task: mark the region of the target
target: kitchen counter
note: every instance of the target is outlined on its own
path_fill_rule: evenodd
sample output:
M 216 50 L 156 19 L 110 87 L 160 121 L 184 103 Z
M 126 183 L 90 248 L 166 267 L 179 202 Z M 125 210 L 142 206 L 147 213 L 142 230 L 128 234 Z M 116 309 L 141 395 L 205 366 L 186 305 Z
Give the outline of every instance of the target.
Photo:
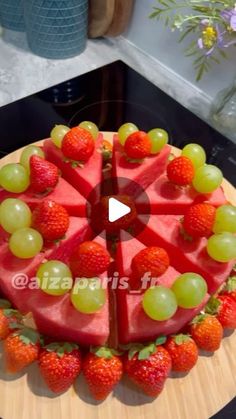
M 4 105 L 46 88 L 104 65 L 117 60 L 123 61 L 174 98 L 184 106 L 189 109 L 206 121 L 210 108 L 212 99 L 201 90 L 164 65 L 159 61 L 148 55 L 144 52 L 122 37 L 102 39 L 89 40 L 85 51 L 80 55 L 71 59 L 63 60 L 50 60 L 39 57 L 31 53 L 27 45 L 25 34 L 6 30 L 4 30 L 0 41 L 0 57 L 1 62 L 0 71 L 0 106 Z

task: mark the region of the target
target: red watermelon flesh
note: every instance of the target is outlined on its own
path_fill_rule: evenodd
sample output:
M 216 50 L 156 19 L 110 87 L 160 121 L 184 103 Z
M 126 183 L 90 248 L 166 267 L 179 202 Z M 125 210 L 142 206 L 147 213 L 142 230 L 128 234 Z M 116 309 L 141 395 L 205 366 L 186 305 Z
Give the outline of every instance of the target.
M 45 139 L 43 148 L 46 158 L 53 163 L 58 166 L 62 173 L 62 176 L 76 189 L 86 198 L 88 198 L 90 193 L 92 192 L 97 185 L 101 183 L 102 179 L 102 157 L 101 148 L 103 137 L 101 133 L 96 142 L 95 150 L 92 156 L 89 161 L 85 163 L 83 167 L 73 168 L 69 162 L 65 162 L 65 158 L 61 150 L 55 146 L 51 139 Z
M 203 276 L 208 285 L 208 292 L 211 294 L 217 291 L 220 286 L 229 276 L 235 261 L 232 261 L 228 263 L 222 263 L 214 261 L 207 253 L 206 250 L 207 239 L 203 238 L 194 240 L 192 242 L 185 239 L 180 233 L 180 216 L 172 215 L 152 215 L 145 229 L 140 234 L 138 238 L 147 246 L 154 245 L 161 246 L 165 248 L 170 256 L 171 264 L 182 273 L 185 272 L 195 272 Z M 142 220 L 143 216 L 139 216 L 139 220 Z
M 30 190 L 22 194 L 18 194 L 10 193 L 2 189 L 0 191 L 0 202 L 7 198 L 17 198 L 22 200 L 28 204 L 32 210 L 41 202 L 47 200 L 52 200 L 61 205 L 68 211 L 69 215 L 74 216 L 78 216 L 82 217 L 86 216 L 86 201 L 84 197 L 64 179 L 60 177 L 57 185 L 52 192 L 45 196 L 34 196 Z
M 152 320 L 147 316 L 142 307 L 142 301 L 143 295 L 138 294 L 131 291 L 118 289 L 117 294 L 118 326 L 119 336 L 121 343 L 138 342 L 155 339 L 158 335 L 163 334 L 165 335 L 179 332 L 202 308 L 206 303 L 209 297 L 208 294 L 203 303 L 196 308 L 192 309 L 185 309 L 179 308 L 176 313 L 171 319 L 161 322 Z M 120 275 L 125 276 L 129 276 L 131 272 L 130 267 L 130 263 L 133 257 L 141 250 L 146 247 L 136 238 L 132 238 L 127 232 L 121 232 L 120 240 L 117 251 L 116 265 L 117 265 Z M 157 283 L 170 288 L 175 280 L 180 274 L 177 270 L 170 266 L 164 274 L 159 277 Z
M 187 309 L 179 308 L 173 317 L 168 320 L 159 322 L 153 320 L 147 316 L 142 307 L 142 295 L 137 295 L 127 294 L 121 296 L 121 298 L 118 297 L 119 335 L 120 342 L 124 343 L 135 342 L 149 341 L 153 340 L 160 335 L 165 335 L 178 333 L 187 323 L 191 321 L 194 316 L 198 314 L 205 305 L 209 297 L 208 294 L 202 304 L 193 309 Z
M 0 250 L 0 288 L 2 292 L 12 303 L 15 307 L 19 309 L 22 313 L 26 313 L 31 310 L 31 297 L 37 291 L 27 288 L 21 290 L 17 289 L 13 286 L 12 279 L 15 275 L 20 274 L 24 277 L 31 279 L 35 276 L 38 267 L 45 259 L 56 259 L 67 263 L 71 253 L 76 245 L 89 238 L 91 234 L 91 231 L 85 218 L 70 217 L 70 226 L 67 232 L 65 239 L 58 244 L 54 244 L 46 249 L 45 252 L 42 252 L 32 259 L 20 259 L 12 255 L 8 248 L 8 244 L 6 243 L 1 245 Z
M 74 309 L 74 308 L 70 301 L 70 295 L 67 294 L 62 297 L 52 297 L 39 290 L 33 296 L 31 300 L 32 311 L 34 319 L 38 328 L 41 333 L 62 341 L 73 341 L 85 346 L 92 345 L 104 345 L 108 339 L 109 333 L 109 304 L 108 291 L 107 294 L 107 301 L 103 308 L 98 312 L 94 314 L 83 314 Z M 101 237 L 98 237 L 93 240 L 107 247 L 105 240 Z M 107 271 L 99 277 L 105 280 L 107 277 Z
M 179 188 L 170 182 L 165 174 L 164 174 L 146 189 L 146 194 L 142 194 L 137 198 L 136 203 L 137 210 L 141 213 L 146 213 L 149 209 L 147 202 L 147 196 L 149 199 L 152 214 L 184 214 L 191 204 L 203 202 L 207 202 L 217 207 L 226 204 L 227 201 L 222 188 L 219 188 L 211 194 L 199 194 L 192 188 Z
M 141 163 L 134 163 L 128 162 L 125 156 L 124 156 L 122 147 L 119 143 L 116 134 L 114 137 L 113 159 L 112 162 L 112 175 L 117 183 L 117 193 L 122 194 L 132 195 L 136 197 L 140 192 L 135 186 L 132 182 L 136 183 L 141 187 L 145 189 L 159 177 L 164 171 L 168 162 L 168 157 L 170 153 L 171 149 L 169 145 L 167 145 L 163 148 L 161 152 L 156 155 L 151 156 L 147 158 Z M 118 180 L 122 178 L 125 180 Z

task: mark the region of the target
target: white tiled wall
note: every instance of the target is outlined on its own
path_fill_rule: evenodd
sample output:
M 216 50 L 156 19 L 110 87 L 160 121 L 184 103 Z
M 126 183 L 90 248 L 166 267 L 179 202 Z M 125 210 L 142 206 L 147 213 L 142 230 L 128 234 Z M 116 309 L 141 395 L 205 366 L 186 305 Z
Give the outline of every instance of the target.
M 212 71 L 207 75 L 198 83 L 195 82 L 195 74 L 192 67 L 191 58 L 184 57 L 183 50 L 185 44 L 178 44 L 178 31 L 173 33 L 160 22 L 148 19 L 148 16 L 152 10 L 152 6 L 156 4 L 156 0 L 136 0 L 132 20 L 128 29 L 124 36 L 131 42 L 166 65 L 192 83 L 197 84 L 199 88 L 212 97 L 221 89 L 228 86 L 236 75 L 236 47 L 229 55 L 229 60 L 223 60 L 220 66 L 216 64 Z

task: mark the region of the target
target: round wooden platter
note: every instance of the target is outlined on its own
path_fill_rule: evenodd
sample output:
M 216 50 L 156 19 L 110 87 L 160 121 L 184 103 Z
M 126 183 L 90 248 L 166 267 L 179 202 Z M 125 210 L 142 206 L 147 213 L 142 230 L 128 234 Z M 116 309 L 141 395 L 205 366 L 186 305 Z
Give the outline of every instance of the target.
M 124 377 L 111 396 L 101 403 L 95 402 L 90 396 L 84 379 L 81 375 L 73 388 L 61 396 L 56 396 L 47 390 L 38 371 L 37 365 L 32 365 L 23 375 L 15 376 L 4 373 L 4 360 L 1 354 L 2 347 L 0 346 L 1 365 L 0 374 L 0 418 L 5 419 L 63 419 L 67 417 L 71 419 L 85 418 L 94 419 L 135 419 L 188 419 L 192 417 L 196 419 L 207 419 L 221 409 L 235 396 L 236 382 L 236 359 L 235 355 L 236 341 L 236 333 L 231 333 L 224 337 L 220 349 L 212 355 L 202 353 L 195 368 L 186 376 L 173 376 L 167 380 L 164 390 L 157 399 L 153 400 L 145 396 L 138 390 Z M 236 205 L 236 190 L 224 179 L 223 186 L 228 200 Z M 6 163 L 19 161 L 20 149 L 2 159 L 0 163 L 0 167 Z M 113 133 L 103 133 L 106 139 L 112 139 Z M 173 147 L 173 153 L 179 155 L 179 150 Z

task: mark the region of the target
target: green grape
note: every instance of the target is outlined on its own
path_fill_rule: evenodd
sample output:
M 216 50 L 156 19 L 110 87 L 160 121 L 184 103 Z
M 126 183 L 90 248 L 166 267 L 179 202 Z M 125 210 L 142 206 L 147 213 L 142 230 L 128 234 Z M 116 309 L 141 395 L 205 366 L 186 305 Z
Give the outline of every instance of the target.
M 199 167 L 196 171 L 193 181 L 193 185 L 196 191 L 203 194 L 207 193 L 211 193 L 215 190 L 221 185 L 223 177 L 221 170 L 216 167 L 217 166 L 209 165 L 206 165 Z
M 214 233 L 228 232 L 235 233 L 236 233 L 236 207 L 235 207 L 231 205 L 224 205 L 216 209 L 216 211 L 215 222 L 213 228 Z
M 97 125 L 92 122 L 88 121 L 84 121 L 80 123 L 79 126 L 80 127 L 85 129 L 91 133 L 94 139 L 95 140 L 96 140 L 98 136 L 99 130 L 97 126 Z
M 203 277 L 195 273 L 184 273 L 177 278 L 172 286 L 172 290 L 176 296 L 177 302 L 180 307 L 188 309 L 197 307 L 203 300 L 207 292 L 207 286 L 206 282 Z
M 70 130 L 70 128 L 64 125 L 55 125 L 55 126 L 52 130 L 50 134 L 50 136 L 54 144 L 59 148 L 61 148 L 62 141 L 64 137 Z
M 168 288 L 161 286 L 157 286 L 155 287 L 151 287 L 145 291 L 142 302 L 143 308 L 145 312 L 151 319 L 159 321 L 163 321 L 168 319 L 172 317 L 175 313 L 177 309 L 177 301 L 175 296 L 172 290 Z
M 90 314 L 94 313 L 100 310 L 104 305 L 106 301 L 106 291 L 102 286 L 101 281 L 97 278 L 80 278 L 75 284 L 71 293 L 71 299 L 72 303 L 76 310 L 80 311 L 81 313 Z
M 9 248 L 13 255 L 21 259 L 27 259 L 35 257 L 42 250 L 43 246 L 43 238 L 39 232 L 31 228 L 23 228 L 14 232 L 10 238 L 9 243 Z
M 130 134 L 131 135 L 133 133 L 138 131 L 138 127 L 132 123 L 125 123 L 119 128 L 118 132 L 118 136 L 120 144 L 123 145 L 125 144 L 126 140 Z
M 155 128 L 148 132 L 148 136 L 150 137 L 152 145 L 151 152 L 151 154 L 155 154 L 159 153 L 162 149 L 168 142 L 169 139 L 168 134 L 165 130 L 159 128 Z
M 30 169 L 30 157 L 34 155 L 44 158 L 45 157 L 44 153 L 40 147 L 32 145 L 26 147 L 23 151 L 20 158 L 20 164 L 26 168 L 28 172 Z
M 190 143 L 185 146 L 182 151 L 182 155 L 188 157 L 192 162 L 195 168 L 196 169 L 202 166 L 206 163 L 206 154 L 204 149 L 199 145 L 194 143 Z
M 72 274 L 68 266 L 60 261 L 55 260 L 51 260 L 51 261 L 41 264 L 37 272 L 36 276 L 39 283 L 40 288 L 46 293 L 50 295 L 56 296 L 60 296 L 65 294 L 71 289 L 73 285 Z
M 32 216 L 31 211 L 27 204 L 21 200 L 17 199 L 10 198 L 3 201 L 0 206 L 0 217 L 1 225 L 5 231 L 11 234 L 18 230 L 22 228 L 30 227 L 31 223 L 31 218 Z
M 26 191 L 30 184 L 30 180 L 29 175 L 27 171 L 22 165 L 14 163 L 11 163 L 4 166 L 0 169 L 0 186 L 4 189 L 9 192 L 16 193 L 21 193 L 25 191 Z
M 226 232 L 222 232 L 224 233 L 215 234 L 211 236 L 208 240 L 207 247 L 207 251 L 210 257 L 215 260 L 219 262 L 228 262 L 236 258 L 236 238 L 232 233 Z

